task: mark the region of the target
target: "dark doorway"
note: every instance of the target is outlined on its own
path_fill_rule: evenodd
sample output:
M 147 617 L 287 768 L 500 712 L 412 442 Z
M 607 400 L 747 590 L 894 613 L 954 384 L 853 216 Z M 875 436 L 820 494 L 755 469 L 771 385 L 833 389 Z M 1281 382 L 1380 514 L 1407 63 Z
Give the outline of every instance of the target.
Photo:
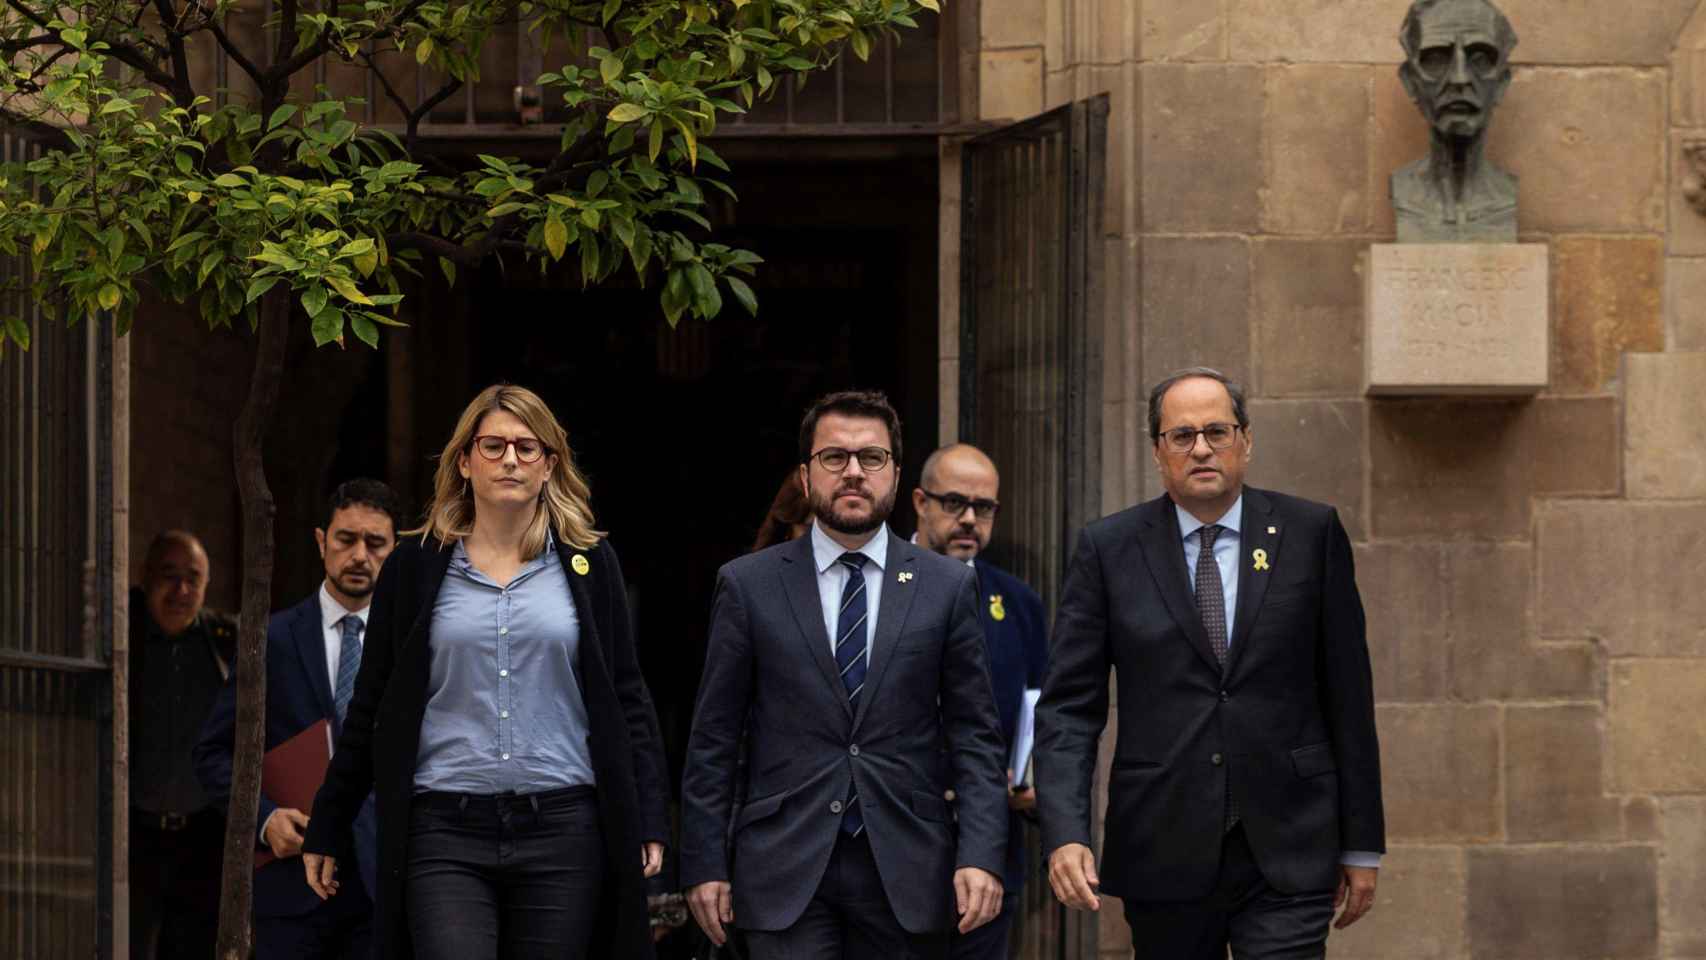
M 893 527 L 904 536 L 913 530 L 907 494 L 937 434 L 937 167 L 932 140 L 928 152 L 816 161 L 755 143 L 724 151 L 739 173 L 728 180 L 742 199 L 715 213 L 718 241 L 754 250 L 766 260 L 752 284 L 761 300 L 758 318 L 748 317 L 731 298 L 719 319 L 666 325 L 653 292 L 622 284 L 582 291 L 576 270 L 541 274 L 521 264 L 488 267 L 447 293 L 434 277 L 420 308 L 439 319 L 421 322 L 360 395 L 387 397 L 391 481 L 420 503 L 435 456 L 461 407 L 481 387 L 502 379 L 542 394 L 566 426 L 576 461 L 591 479 L 596 520 L 620 555 L 629 586 L 645 675 L 655 698 L 676 785 L 702 663 L 716 569 L 747 550 L 782 479 L 795 466 L 799 417 L 814 398 L 832 390 L 863 386 L 887 391 L 906 425 L 906 459 Z

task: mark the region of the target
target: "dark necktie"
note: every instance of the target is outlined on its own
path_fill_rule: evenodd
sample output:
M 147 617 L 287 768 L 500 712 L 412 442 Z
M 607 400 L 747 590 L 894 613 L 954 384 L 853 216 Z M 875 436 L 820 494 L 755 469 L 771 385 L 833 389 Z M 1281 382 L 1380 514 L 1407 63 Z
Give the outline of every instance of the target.
M 1228 651 L 1227 627 L 1223 586 L 1217 561 L 1214 556 L 1214 543 L 1223 528 L 1212 524 L 1200 528 L 1200 549 L 1195 576 L 1195 597 L 1199 615 L 1206 631 L 1216 660 L 1224 669 Z
M 838 561 L 846 568 L 847 576 L 841 599 L 837 622 L 835 656 L 849 704 L 856 714 L 868 667 L 866 648 L 868 603 L 863 567 L 867 559 L 863 554 L 850 552 L 842 555 Z M 864 828 L 864 821 L 857 804 L 857 788 L 854 784 L 845 803 L 841 830 L 856 837 Z
M 354 614 L 348 614 L 338 622 L 341 632 L 341 638 L 334 692 L 335 706 L 338 724 L 341 729 L 352 694 L 362 655 L 362 644 L 360 638 L 364 625 L 360 618 Z
M 1195 589 L 1198 612 L 1207 633 L 1214 656 L 1224 672 L 1228 653 L 1228 638 L 1223 585 L 1218 564 L 1214 555 L 1214 544 L 1223 528 L 1212 524 L 1200 528 L 1200 547 L 1195 576 Z M 1228 763 L 1224 827 L 1229 831 L 1238 822 L 1238 813 L 1230 788 L 1230 768 Z

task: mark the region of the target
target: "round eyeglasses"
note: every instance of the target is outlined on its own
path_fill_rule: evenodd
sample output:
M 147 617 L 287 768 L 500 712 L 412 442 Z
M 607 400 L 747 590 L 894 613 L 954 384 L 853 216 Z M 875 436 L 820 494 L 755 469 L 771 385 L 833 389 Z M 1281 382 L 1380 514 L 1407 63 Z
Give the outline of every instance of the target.
M 891 458 L 890 451 L 880 447 L 870 446 L 855 451 L 837 447 L 826 447 L 810 455 L 809 460 L 815 460 L 826 470 L 832 473 L 840 473 L 846 470 L 849 464 L 856 459 L 862 471 L 869 473 L 879 471 L 889 463 Z
M 1237 433 L 1242 427 L 1237 424 L 1216 422 L 1199 429 L 1181 426 L 1160 433 L 1158 439 L 1173 453 L 1189 453 L 1195 446 L 1199 433 L 1213 450 L 1224 450 L 1231 446 Z
M 531 463 L 538 461 L 549 449 L 537 438 L 510 438 L 494 435 L 482 435 L 474 437 L 473 446 L 485 460 L 496 461 L 504 458 L 509 447 L 513 446 L 518 462 Z

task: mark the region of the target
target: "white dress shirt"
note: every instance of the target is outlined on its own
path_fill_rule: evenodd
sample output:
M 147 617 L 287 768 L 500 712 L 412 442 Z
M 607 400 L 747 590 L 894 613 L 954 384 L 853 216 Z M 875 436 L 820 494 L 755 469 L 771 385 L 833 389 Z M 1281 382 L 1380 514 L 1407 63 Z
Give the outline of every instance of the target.
M 858 550 L 850 551 L 826 535 L 814 519 L 810 535 L 822 611 L 833 658 L 838 631 L 838 621 L 842 595 L 850 571 L 838 561 L 842 555 L 849 552 L 862 553 L 867 560 L 862 569 L 866 586 L 866 664 L 870 667 L 870 649 L 876 626 L 886 565 L 889 532 L 885 522 Z

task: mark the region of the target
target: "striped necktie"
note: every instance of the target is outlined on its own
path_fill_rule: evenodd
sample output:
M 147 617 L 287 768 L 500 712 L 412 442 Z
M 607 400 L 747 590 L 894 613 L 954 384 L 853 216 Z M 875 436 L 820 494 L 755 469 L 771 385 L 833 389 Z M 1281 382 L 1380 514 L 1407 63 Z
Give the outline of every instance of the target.
M 362 643 L 360 637 L 365 625 L 356 614 L 348 614 L 338 622 L 341 633 L 337 675 L 334 690 L 335 709 L 340 730 L 351 698 L 362 655 Z
M 835 656 L 849 704 L 856 715 L 867 671 L 867 629 L 868 610 L 866 584 L 863 569 L 867 559 L 862 553 L 850 552 L 842 555 L 838 561 L 846 568 L 847 578 L 843 591 L 837 621 Z M 864 828 L 864 821 L 858 806 L 857 788 L 854 784 L 845 803 L 841 829 L 852 836 L 858 836 Z

